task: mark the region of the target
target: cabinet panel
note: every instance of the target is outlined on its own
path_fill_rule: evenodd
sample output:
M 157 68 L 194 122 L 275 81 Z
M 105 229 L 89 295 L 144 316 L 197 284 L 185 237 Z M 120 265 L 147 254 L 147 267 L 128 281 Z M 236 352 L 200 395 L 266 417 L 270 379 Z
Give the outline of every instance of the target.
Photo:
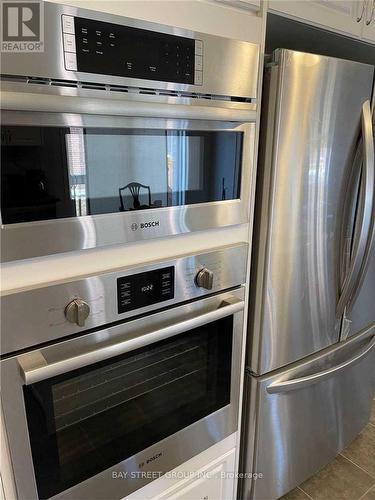
M 362 39 L 367 42 L 375 43 L 375 0 L 368 0 L 366 5 L 366 9 L 364 17 L 362 23 L 363 28 L 362 33 Z
M 269 5 L 269 9 L 277 13 L 280 13 L 333 31 L 340 32 L 355 37 L 361 37 L 362 23 L 356 21 L 356 17 L 361 10 L 362 0 L 270 0 Z
M 192 480 L 183 480 L 160 496 L 155 497 L 155 500 L 229 500 L 233 499 L 234 485 L 234 480 L 233 475 L 235 459 L 235 448 L 218 459 L 212 462 L 206 467 L 197 472 L 194 476 Z
M 255 12 L 260 10 L 260 5 L 261 0 L 216 0 L 214 1 L 219 2 L 235 8 L 255 11 Z

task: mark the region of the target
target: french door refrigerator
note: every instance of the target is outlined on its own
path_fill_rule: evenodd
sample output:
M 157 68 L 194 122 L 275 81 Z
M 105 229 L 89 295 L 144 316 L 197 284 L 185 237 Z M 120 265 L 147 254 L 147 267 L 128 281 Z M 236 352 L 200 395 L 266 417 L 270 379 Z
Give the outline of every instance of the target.
M 249 477 L 243 481 L 240 495 L 242 499 L 269 500 L 278 498 L 318 471 L 355 438 L 368 421 L 375 387 L 375 261 L 374 238 L 374 137 L 370 104 L 374 77 L 374 66 L 322 56 L 287 50 L 277 50 L 266 70 L 255 222 L 254 250 L 252 267 L 243 442 L 242 471 L 258 473 L 258 479 Z

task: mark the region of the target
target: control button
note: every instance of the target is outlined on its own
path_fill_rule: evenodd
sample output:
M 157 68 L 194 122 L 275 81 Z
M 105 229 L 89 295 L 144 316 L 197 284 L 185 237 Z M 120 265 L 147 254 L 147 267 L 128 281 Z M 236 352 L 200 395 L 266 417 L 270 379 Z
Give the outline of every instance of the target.
M 65 66 L 66 70 L 75 71 L 77 71 L 77 61 L 76 54 L 72 52 L 66 52 L 64 53 L 65 59 Z
M 203 72 L 201 71 L 197 71 L 196 69 L 195 73 L 194 82 L 195 85 L 202 85 L 203 83 Z
M 206 290 L 211 290 L 213 287 L 213 272 L 206 268 L 202 268 L 197 274 L 195 278 L 195 282 L 198 287 L 208 289 Z
M 203 57 L 200 55 L 195 55 L 195 68 L 198 72 L 199 71 L 203 70 Z
M 199 40 L 195 40 L 195 54 L 198 55 L 203 55 L 203 41 Z
M 68 321 L 72 323 L 76 323 L 78 326 L 83 327 L 87 318 L 88 318 L 90 312 L 90 308 L 88 304 L 80 298 L 76 298 L 69 302 L 65 309 L 65 315 Z
M 62 15 L 62 24 L 63 31 L 64 33 L 73 34 L 74 36 L 75 33 L 74 16 Z
M 75 36 L 71 34 L 68 34 L 64 33 L 63 36 L 64 47 L 64 51 L 69 52 L 76 52 L 76 47 Z

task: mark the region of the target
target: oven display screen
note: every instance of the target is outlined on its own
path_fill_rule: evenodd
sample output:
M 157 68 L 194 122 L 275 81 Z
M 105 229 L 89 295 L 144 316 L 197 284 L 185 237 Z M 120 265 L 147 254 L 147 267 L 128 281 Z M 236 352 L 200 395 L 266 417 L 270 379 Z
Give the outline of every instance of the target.
M 160 302 L 174 298 L 174 267 L 172 266 L 165 268 L 129 276 L 118 278 L 117 283 L 118 309 L 119 314 Z

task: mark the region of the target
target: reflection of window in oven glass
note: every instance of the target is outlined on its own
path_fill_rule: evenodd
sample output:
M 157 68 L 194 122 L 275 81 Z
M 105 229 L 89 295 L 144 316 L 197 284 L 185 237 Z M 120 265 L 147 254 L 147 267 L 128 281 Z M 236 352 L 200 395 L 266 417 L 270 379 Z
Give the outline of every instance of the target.
M 204 171 L 203 167 L 204 151 L 204 137 L 189 135 L 184 131 L 172 131 L 167 134 L 167 157 L 169 205 L 183 205 L 187 203 L 186 196 L 187 192 L 192 191 L 202 191 L 204 179 L 203 177 Z
M 165 207 L 167 203 L 167 182 L 166 149 L 164 135 L 143 132 L 122 131 L 110 133 L 88 132 L 84 136 L 87 166 L 88 170 L 88 191 L 90 195 L 90 209 L 92 213 L 107 213 L 111 212 L 137 210 L 146 208 Z
M 70 195 L 71 199 L 75 202 L 76 215 L 83 216 L 88 214 L 87 199 L 87 192 L 86 185 L 87 181 L 84 137 L 82 128 L 74 127 L 70 127 L 70 134 L 66 134 L 66 143 L 68 166 L 69 173 Z

